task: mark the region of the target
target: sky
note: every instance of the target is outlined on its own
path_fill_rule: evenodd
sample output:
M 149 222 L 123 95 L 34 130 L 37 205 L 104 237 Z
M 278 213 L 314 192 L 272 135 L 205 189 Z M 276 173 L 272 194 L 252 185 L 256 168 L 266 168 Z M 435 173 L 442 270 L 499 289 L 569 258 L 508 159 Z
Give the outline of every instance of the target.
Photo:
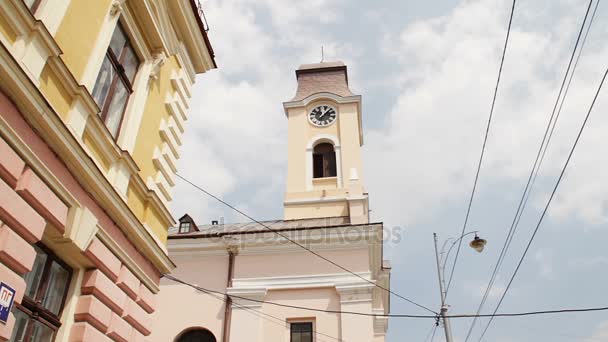
M 385 255 L 392 262 L 392 290 L 438 311 L 440 304 L 432 236 L 435 231 L 442 241 L 461 232 L 490 109 L 511 6 L 509 0 L 375 1 L 319 0 L 301 1 L 271 0 L 207 0 L 203 2 L 218 68 L 197 77 L 179 168 L 181 174 L 259 220 L 282 218 L 287 152 L 287 126 L 282 104 L 293 96 L 296 86 L 294 70 L 301 64 L 320 62 L 322 45 L 326 61 L 340 60 L 348 65 L 350 90 L 362 95 L 365 144 L 363 148 L 363 181 L 370 195 L 371 221 L 381 221 L 394 238 L 385 243 Z M 585 0 L 518 0 L 485 154 L 466 231 L 477 230 L 489 243 L 480 255 L 463 244 L 448 298 L 451 313 L 475 313 L 507 234 L 554 104 L 589 1 Z M 608 89 L 602 90 L 563 179 L 527 255 L 499 311 L 518 312 L 550 309 L 607 306 L 608 269 L 608 137 Z M 540 216 L 608 64 L 608 3 L 599 5 L 535 186 L 503 265 L 483 312 L 491 312 L 505 287 Z M 599 312 L 513 318 L 495 318 L 484 341 L 608 341 L 608 312 Z M 201 194 L 180 180 L 174 190 L 173 214 L 177 217 L 189 212 L 200 225 L 223 217 L 226 222 L 243 222 L 244 218 Z M 432 326 L 432 321 L 391 318 L 387 341 L 424 341 Z M 418 308 L 395 297 L 391 300 L 391 313 L 425 314 Z M 456 341 L 464 341 L 471 320 L 465 318 L 451 321 Z M 470 341 L 478 341 L 484 319 L 479 321 Z M 434 341 L 444 341 L 441 329 Z

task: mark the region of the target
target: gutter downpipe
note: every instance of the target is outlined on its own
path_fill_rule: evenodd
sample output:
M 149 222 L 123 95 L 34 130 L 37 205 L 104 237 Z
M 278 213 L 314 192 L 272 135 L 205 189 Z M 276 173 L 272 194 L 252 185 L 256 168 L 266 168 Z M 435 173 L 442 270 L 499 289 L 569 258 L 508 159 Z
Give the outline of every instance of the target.
M 232 298 L 227 294 L 225 303 L 224 314 L 223 328 L 222 337 L 222 342 L 228 342 L 230 339 L 230 328 L 231 324 L 232 304 Z M 228 289 L 232 287 L 233 278 L 234 272 L 234 263 L 237 252 L 236 248 L 229 247 L 228 250 L 228 272 L 226 288 Z

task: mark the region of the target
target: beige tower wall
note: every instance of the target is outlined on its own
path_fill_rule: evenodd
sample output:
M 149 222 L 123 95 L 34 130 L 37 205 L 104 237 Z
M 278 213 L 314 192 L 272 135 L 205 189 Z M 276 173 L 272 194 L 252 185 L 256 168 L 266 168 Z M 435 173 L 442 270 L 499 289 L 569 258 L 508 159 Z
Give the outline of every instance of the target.
M 362 172 L 360 118 L 360 104 L 358 96 L 354 102 L 340 103 L 333 98 L 329 96 L 308 103 L 298 107 L 287 109 L 288 127 L 288 173 L 285 200 L 285 219 L 294 219 L 320 217 L 348 216 L 350 212 L 347 197 L 354 192 L 363 192 L 362 188 L 358 187 L 352 188 L 351 181 L 351 176 L 357 176 L 356 185 L 362 184 Z M 316 179 L 312 178 L 312 147 L 321 142 L 329 142 L 334 144 L 336 151 L 337 177 Z M 328 127 L 318 127 L 311 124 L 308 118 L 308 113 L 318 105 L 330 105 L 337 110 L 337 120 Z

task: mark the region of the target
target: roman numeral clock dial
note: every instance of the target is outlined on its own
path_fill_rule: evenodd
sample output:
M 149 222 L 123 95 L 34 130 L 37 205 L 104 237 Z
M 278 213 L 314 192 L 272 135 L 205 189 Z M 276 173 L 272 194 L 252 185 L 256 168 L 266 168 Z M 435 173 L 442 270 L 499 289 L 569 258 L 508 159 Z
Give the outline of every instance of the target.
M 316 126 L 323 127 L 331 125 L 336 119 L 337 115 L 335 108 L 327 105 L 321 105 L 312 109 L 309 114 L 309 120 L 312 124 Z

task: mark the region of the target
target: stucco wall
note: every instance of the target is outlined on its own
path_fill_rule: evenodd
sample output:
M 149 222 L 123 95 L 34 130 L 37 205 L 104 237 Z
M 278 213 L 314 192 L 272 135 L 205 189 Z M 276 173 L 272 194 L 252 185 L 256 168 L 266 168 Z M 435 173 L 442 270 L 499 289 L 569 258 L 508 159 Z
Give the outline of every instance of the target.
M 220 299 L 200 292 L 190 287 L 165 279 L 161 279 L 161 291 L 158 297 L 158 308 L 153 317 L 154 324 L 160 328 L 155 329 L 150 337 L 151 342 L 171 341 L 186 329 L 194 327 L 202 327 L 212 332 L 220 342 L 222 334 L 222 324 L 224 317 L 224 302 Z M 224 292 L 226 288 L 226 284 L 228 269 L 228 255 L 196 259 L 175 257 L 174 260 L 178 266 L 171 275 L 181 280 L 207 288 Z
M 343 271 L 318 257 L 306 252 L 292 252 L 283 254 L 253 255 L 239 255 L 236 257 L 237 261 L 235 265 L 235 278 L 276 277 L 298 275 L 302 276 L 307 275 L 333 274 L 342 273 Z M 354 272 L 365 272 L 369 270 L 369 258 L 367 248 L 356 250 L 332 251 L 318 251 L 319 254 Z

